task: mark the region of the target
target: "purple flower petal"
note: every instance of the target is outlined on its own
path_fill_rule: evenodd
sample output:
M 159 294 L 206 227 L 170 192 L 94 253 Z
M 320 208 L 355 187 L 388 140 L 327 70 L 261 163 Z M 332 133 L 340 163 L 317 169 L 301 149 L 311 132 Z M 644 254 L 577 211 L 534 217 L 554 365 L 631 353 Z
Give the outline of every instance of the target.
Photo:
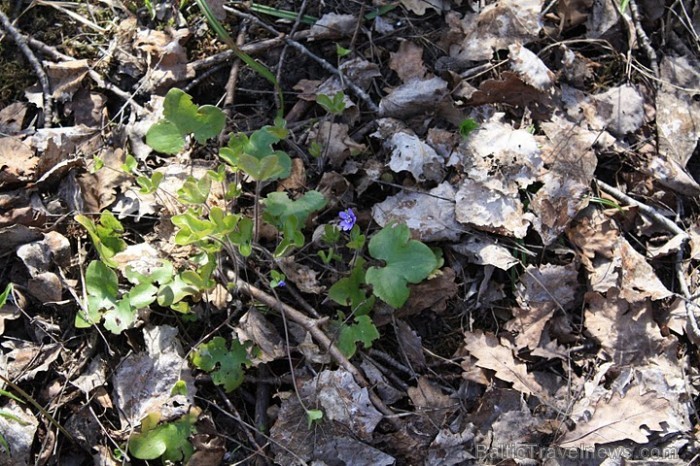
M 339 224 L 340 229 L 344 231 L 350 231 L 356 223 L 356 217 L 354 213 L 351 208 L 349 208 L 339 213 L 339 216 L 341 220 Z

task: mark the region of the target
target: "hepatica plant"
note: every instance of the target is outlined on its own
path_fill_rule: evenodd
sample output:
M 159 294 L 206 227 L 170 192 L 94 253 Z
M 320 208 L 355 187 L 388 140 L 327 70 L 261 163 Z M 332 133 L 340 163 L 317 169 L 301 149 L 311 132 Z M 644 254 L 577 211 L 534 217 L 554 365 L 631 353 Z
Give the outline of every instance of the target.
M 276 119 L 273 125 L 265 126 L 249 134 L 232 134 L 227 145 L 219 149 L 220 164 L 199 178 L 189 177 L 175 195 L 183 208 L 169 219 L 175 228 L 174 242 L 195 251 L 177 268 L 164 258 L 145 272 L 130 268 L 118 269 L 115 256 L 126 249 L 123 225 L 107 210 L 97 220 L 81 215 L 75 218 L 88 232 L 98 257 L 89 263 L 85 275 L 85 301 L 75 323 L 78 328 L 101 324 L 110 332 L 118 334 L 138 324 L 139 311 L 156 305 L 174 310 L 184 317 L 190 314 L 190 304 L 218 285 L 215 279 L 220 251 L 245 259 L 264 246 L 257 241 L 258 223 L 264 221 L 278 232 L 276 247 L 265 256 L 277 259 L 308 248 L 306 227 L 313 215 L 326 207 L 327 200 L 320 192 L 312 190 L 292 198 L 285 192 L 272 191 L 263 196 L 262 189 L 266 183 L 290 176 L 292 163 L 289 155 L 275 146 L 289 134 L 283 119 Z M 330 248 L 317 252 L 326 267 L 336 267 L 341 277 L 328 288 L 327 297 L 337 305 L 336 314 L 325 328 L 346 358 L 354 356 L 360 342 L 367 349 L 380 335 L 370 316 L 378 298 L 394 308 L 401 308 L 409 300 L 410 286 L 426 280 L 441 264 L 429 246 L 411 238 L 409 228 L 402 224 L 387 225 L 367 239 L 358 226 L 356 213 L 349 208 L 338 213 L 337 219 L 326 223 L 322 240 Z M 155 151 L 174 155 L 184 149 L 190 136 L 200 145 L 219 135 L 226 124 L 223 112 L 214 106 L 196 106 L 189 95 L 178 89 L 171 89 L 164 99 L 164 118 L 147 131 L 146 141 Z M 212 381 L 228 391 L 235 390 L 244 380 L 245 372 L 258 348 L 217 336 L 194 347 L 190 360 L 194 366 L 211 374 Z M 142 459 L 161 457 L 171 459 L 187 457 L 189 444 L 180 440 L 190 434 L 194 418 L 183 417 L 178 423 L 163 424 L 152 418 L 140 434 L 142 442 L 134 444 Z M 243 193 L 242 183 L 232 174 L 243 174 L 255 184 L 254 212 L 235 211 L 211 200 L 212 186 L 222 186 L 226 201 L 233 201 Z M 138 169 L 138 163 L 132 156 L 123 166 L 145 193 L 159 191 L 163 175 L 154 173 L 150 178 Z M 269 278 L 270 292 L 282 293 L 288 278 L 271 267 L 264 272 Z M 257 268 L 275 261 L 258 261 Z M 153 440 L 159 448 L 149 448 Z M 310 409 L 310 416 L 320 414 Z

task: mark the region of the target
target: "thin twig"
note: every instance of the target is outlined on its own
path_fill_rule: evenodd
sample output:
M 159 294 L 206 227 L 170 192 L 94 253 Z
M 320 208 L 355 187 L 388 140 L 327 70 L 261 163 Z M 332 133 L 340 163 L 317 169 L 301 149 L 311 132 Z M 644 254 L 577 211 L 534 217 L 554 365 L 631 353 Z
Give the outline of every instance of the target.
M 637 0 L 629 0 L 629 6 L 632 18 L 634 23 L 637 36 L 641 47 L 644 51 L 650 61 L 650 65 L 655 77 L 659 78 L 660 76 L 658 64 L 658 59 L 656 54 L 650 43 L 649 39 L 641 24 L 641 19 L 636 1 Z
M 370 400 L 377 409 L 399 430 L 400 426 L 396 420 L 394 414 L 374 392 L 369 382 L 361 371 L 355 367 L 324 332 L 320 327 L 324 319 L 312 319 L 296 309 L 280 301 L 267 293 L 237 277 L 232 277 L 237 289 L 254 299 L 273 309 L 280 311 L 285 316 L 308 331 L 316 342 L 344 369 L 351 374 L 358 385 L 368 390 Z
M 289 45 L 290 44 L 286 43 L 282 50 L 280 54 L 276 75 L 277 82 L 281 82 L 283 68 L 286 55 Z M 298 13 L 295 21 L 290 32 L 290 35 L 294 35 L 296 32 L 300 24 L 306 9 L 307 0 L 303 0 Z M 279 101 L 279 97 L 276 95 L 275 101 L 277 108 L 281 109 L 283 103 Z
M 369 109 L 375 113 L 379 111 L 378 107 L 367 93 L 353 82 L 347 79 L 340 70 L 336 68 L 324 59 L 316 55 L 299 42 L 283 35 L 271 26 L 254 16 L 226 6 L 223 6 L 225 10 L 239 17 L 248 19 L 258 25 L 279 36 L 288 44 L 303 54 L 309 57 L 321 65 L 327 71 L 338 76 L 345 85 L 352 90 L 355 95 L 365 102 Z
M 225 95 L 223 105 L 224 111 L 230 119 L 231 116 L 232 108 L 235 101 L 235 95 L 239 73 L 242 61 L 240 59 L 236 58 L 231 68 L 225 88 Z M 245 24 L 243 24 L 240 29 L 236 39 L 236 43 L 241 49 L 246 37 L 247 28 Z
M 12 24 L 8 17 L 0 9 L 0 22 L 2 27 L 12 38 L 20 50 L 29 62 L 38 78 L 40 85 L 42 89 L 44 118 L 39 120 L 38 125 L 40 127 L 44 126 L 51 127 L 53 120 L 53 107 L 51 87 L 49 79 L 41 63 L 30 48 L 23 36 Z

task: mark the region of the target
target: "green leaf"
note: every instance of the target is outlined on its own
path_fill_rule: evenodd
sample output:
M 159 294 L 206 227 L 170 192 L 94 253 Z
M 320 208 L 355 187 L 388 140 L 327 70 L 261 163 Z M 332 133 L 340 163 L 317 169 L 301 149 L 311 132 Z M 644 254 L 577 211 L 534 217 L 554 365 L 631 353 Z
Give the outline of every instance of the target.
M 95 260 L 90 262 L 87 268 L 85 276 L 86 290 L 88 295 L 95 298 L 95 304 L 101 308 L 112 306 L 118 297 L 118 278 L 115 272 L 100 261 Z
M 5 290 L 0 294 L 0 308 L 2 308 L 6 303 L 7 299 L 9 295 L 12 291 L 13 287 L 12 283 L 8 283 L 6 286 Z
M 166 95 L 163 105 L 165 119 L 173 123 L 178 129 L 182 136 L 193 133 L 198 142 L 203 143 L 208 139 L 218 136 L 224 128 L 225 124 L 225 114 L 219 108 L 209 105 L 198 107 L 192 101 L 192 97 L 180 89 L 175 88 L 171 88 Z
M 122 299 L 116 303 L 116 305 L 110 309 L 105 310 L 103 314 L 104 322 L 103 327 L 114 334 L 119 334 L 128 329 L 131 328 L 136 320 L 138 310 L 136 308 L 132 307 L 128 299 Z
M 228 146 L 220 149 L 219 156 L 223 161 L 235 168 L 242 170 L 257 181 L 269 180 L 288 177 L 291 170 L 291 159 L 285 152 L 274 150 L 273 145 L 288 135 L 288 131 L 284 126 L 284 120 L 278 119 L 275 126 L 265 126 L 257 130 L 249 137 L 242 133 L 230 136 Z
M 134 457 L 145 460 L 156 459 L 162 456 L 164 462 L 182 463 L 188 461 L 194 451 L 193 447 L 189 440 L 190 436 L 196 432 L 195 424 L 200 411 L 193 408 L 189 413 L 176 421 L 159 425 L 152 426 L 153 423 L 142 422 L 142 432 L 132 435 L 129 440 L 129 450 Z
M 179 273 L 178 275 L 174 276 L 172 281 L 162 285 L 159 289 L 157 295 L 157 301 L 160 306 L 166 307 L 170 307 L 174 310 L 178 311 L 182 311 L 182 307 L 174 306 L 177 304 L 188 296 L 195 296 L 199 294 L 199 290 L 195 287 L 185 281 Z
M 147 307 L 155 301 L 158 288 L 150 283 L 144 283 L 133 286 L 123 298 L 129 302 L 130 306 L 136 309 L 142 309 Z
M 207 174 L 201 178 L 197 179 L 191 176 L 188 177 L 182 187 L 177 191 L 179 200 L 186 203 L 193 204 L 205 204 L 211 189 L 211 179 Z
M 296 201 L 290 200 L 286 192 L 273 192 L 267 195 L 263 202 L 265 206 L 264 216 L 265 220 L 281 228 L 285 218 L 294 217 L 297 219 L 298 225 L 304 225 L 307 219 L 310 214 L 323 208 L 326 204 L 326 199 L 320 192 L 313 190 L 306 193 Z
M 405 224 L 386 226 L 369 241 L 369 252 L 372 257 L 386 262 L 385 267 L 371 267 L 366 271 L 365 280 L 373 286 L 373 293 L 388 304 L 395 308 L 400 308 L 408 300 L 409 292 L 408 283 L 418 283 L 427 278 L 437 265 L 437 261 L 430 248 L 421 242 L 410 239 L 410 230 Z
M 346 357 L 350 358 L 355 354 L 357 347 L 357 342 L 362 342 L 365 348 L 370 348 L 372 344 L 380 335 L 376 327 L 369 316 L 364 315 L 355 318 L 355 322 L 351 325 L 341 325 L 341 329 L 337 344 L 339 349 Z
M 306 412 L 308 427 L 310 429 L 314 422 L 317 422 L 323 419 L 323 411 L 319 410 L 307 410 Z
M 329 113 L 336 115 L 342 114 L 345 109 L 345 95 L 342 91 L 338 91 L 332 98 L 324 94 L 318 94 L 315 101 Z
M 176 154 L 183 150 L 185 145 L 185 140 L 176 124 L 167 120 L 161 120 L 150 127 L 146 134 L 146 144 L 158 152 L 165 154 Z
M 468 118 L 461 121 L 459 127 L 459 131 L 462 137 L 466 138 L 475 130 L 480 126 L 477 121 L 471 118 Z
M 365 260 L 359 257 L 350 275 L 337 281 L 328 291 L 328 297 L 337 303 L 344 306 L 351 306 L 352 312 L 358 316 L 368 314 L 374 306 L 375 300 L 374 295 L 368 298 L 365 291 L 361 288 L 365 283 L 365 270 L 364 268 Z
M 244 377 L 243 366 L 247 366 L 251 363 L 248 357 L 246 348 L 237 340 L 232 340 L 230 351 L 228 348 L 225 340 L 221 337 L 215 337 L 206 344 L 200 344 L 192 354 L 191 358 L 194 365 L 203 370 L 211 374 L 212 380 L 215 384 L 223 386 L 226 392 L 231 392 L 243 383 Z

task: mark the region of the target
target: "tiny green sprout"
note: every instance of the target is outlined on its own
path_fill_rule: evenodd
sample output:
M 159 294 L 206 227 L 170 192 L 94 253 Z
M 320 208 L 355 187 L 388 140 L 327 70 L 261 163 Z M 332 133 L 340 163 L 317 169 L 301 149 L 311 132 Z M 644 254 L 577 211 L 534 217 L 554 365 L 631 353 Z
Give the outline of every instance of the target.
M 351 53 L 351 50 L 343 47 L 340 44 L 336 43 L 336 54 L 337 54 L 339 58 L 343 58 Z
M 93 157 L 93 164 L 91 172 L 94 173 L 98 171 L 102 168 L 104 167 L 104 160 L 100 157 L 96 155 L 94 156 Z
M 340 115 L 346 108 L 344 100 L 345 100 L 345 95 L 341 90 L 332 97 L 322 94 L 317 95 L 316 102 L 322 107 L 329 113 L 333 115 Z
M 271 270 L 270 273 L 272 278 L 270 281 L 270 287 L 273 288 L 283 287 L 286 286 L 285 278 L 286 278 L 284 274 L 280 272 L 275 270 Z
M 315 409 L 313 410 L 307 410 L 306 413 L 308 425 L 309 430 L 315 422 L 319 422 L 322 420 L 323 416 L 323 411 Z
M 321 156 L 323 152 L 323 148 L 320 143 L 316 141 L 312 141 L 308 149 L 309 153 L 312 157 L 317 158 L 321 157 Z
M 467 138 L 471 133 L 479 127 L 479 124 L 474 119 L 470 118 L 466 118 L 460 122 L 459 129 L 460 134 L 463 138 Z

